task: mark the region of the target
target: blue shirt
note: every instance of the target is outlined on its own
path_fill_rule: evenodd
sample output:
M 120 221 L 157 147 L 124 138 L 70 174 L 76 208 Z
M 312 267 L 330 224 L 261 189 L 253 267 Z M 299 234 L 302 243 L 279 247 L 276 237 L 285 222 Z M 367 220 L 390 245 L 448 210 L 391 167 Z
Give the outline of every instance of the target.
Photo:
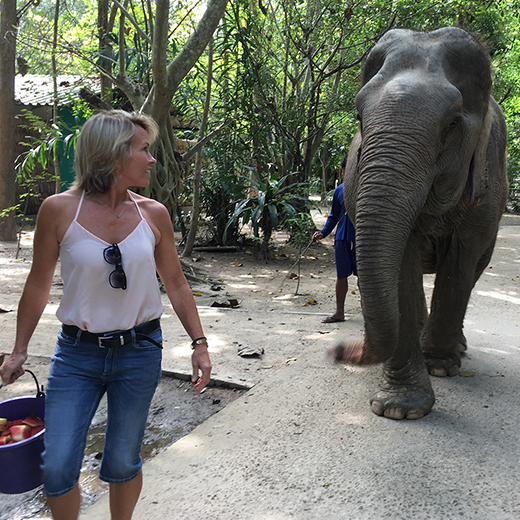
M 333 196 L 331 211 L 321 232 L 324 237 L 328 236 L 333 230 L 336 225 L 338 225 L 335 237 L 336 240 L 345 240 L 355 242 L 355 229 L 347 214 L 344 206 L 343 187 L 343 182 L 335 190 Z

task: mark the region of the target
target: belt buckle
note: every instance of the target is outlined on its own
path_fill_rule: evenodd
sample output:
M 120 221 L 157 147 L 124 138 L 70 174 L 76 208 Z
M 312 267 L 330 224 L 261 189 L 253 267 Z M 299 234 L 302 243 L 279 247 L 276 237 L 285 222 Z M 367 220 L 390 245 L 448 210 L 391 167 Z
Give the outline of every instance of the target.
M 98 344 L 100 348 L 113 348 L 112 346 L 108 345 L 104 345 L 103 342 L 105 340 L 109 341 L 113 341 L 119 339 L 120 345 L 124 345 L 125 341 L 124 342 L 124 337 L 122 334 L 118 335 L 113 334 L 113 335 L 98 336 Z

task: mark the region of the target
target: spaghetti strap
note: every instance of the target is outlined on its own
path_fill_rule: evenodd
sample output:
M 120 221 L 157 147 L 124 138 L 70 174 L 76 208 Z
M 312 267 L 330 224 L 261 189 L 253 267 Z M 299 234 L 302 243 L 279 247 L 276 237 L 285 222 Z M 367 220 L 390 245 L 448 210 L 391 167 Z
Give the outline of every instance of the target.
M 137 203 L 137 202 L 131 194 L 131 193 L 132 192 L 128 191 L 129 198 L 133 201 L 142 220 L 145 220 Z
M 84 199 L 85 192 L 83 189 L 80 199 L 75 216 L 73 221 L 77 221 L 77 219 L 79 215 L 80 210 Z

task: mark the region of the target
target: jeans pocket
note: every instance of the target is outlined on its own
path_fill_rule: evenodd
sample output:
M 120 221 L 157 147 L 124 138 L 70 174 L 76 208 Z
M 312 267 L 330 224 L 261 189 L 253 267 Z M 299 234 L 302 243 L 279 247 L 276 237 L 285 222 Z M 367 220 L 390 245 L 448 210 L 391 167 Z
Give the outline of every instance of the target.
M 65 333 L 64 333 L 62 329 L 61 328 L 58 334 L 57 341 L 57 342 L 60 347 L 75 347 L 79 344 L 79 340 L 76 338 Z
M 158 350 L 162 349 L 162 333 L 160 328 L 159 328 L 149 334 L 142 334 L 137 333 L 137 337 L 134 343 L 134 347 L 138 350 Z

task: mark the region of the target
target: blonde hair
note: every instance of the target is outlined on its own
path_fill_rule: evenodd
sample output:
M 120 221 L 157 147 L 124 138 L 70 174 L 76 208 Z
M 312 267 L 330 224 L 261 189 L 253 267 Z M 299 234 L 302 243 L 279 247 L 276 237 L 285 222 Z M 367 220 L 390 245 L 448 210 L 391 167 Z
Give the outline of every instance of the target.
M 90 192 L 104 193 L 117 184 L 116 167 L 130 155 L 131 143 L 134 136 L 136 124 L 145 130 L 151 145 L 158 133 L 158 126 L 151 117 L 136 113 L 131 113 L 120 110 L 111 111 L 102 111 L 89 118 L 81 130 L 76 143 L 74 164 L 76 177 L 73 187 Z

